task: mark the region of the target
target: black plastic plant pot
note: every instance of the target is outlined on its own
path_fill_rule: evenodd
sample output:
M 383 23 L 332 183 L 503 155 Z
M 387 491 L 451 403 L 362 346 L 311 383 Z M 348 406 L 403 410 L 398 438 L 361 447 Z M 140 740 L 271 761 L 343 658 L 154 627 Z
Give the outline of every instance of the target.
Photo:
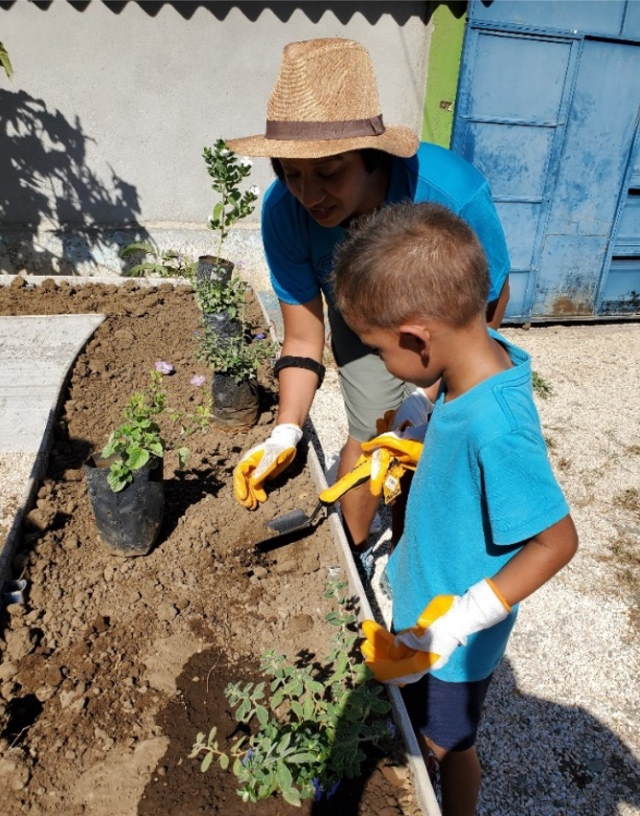
M 109 461 L 91 458 L 83 466 L 91 503 L 100 537 L 111 548 L 119 554 L 125 556 L 138 556 L 147 554 L 155 542 L 162 522 L 164 509 L 164 494 L 162 476 L 162 461 L 157 462 L 152 466 L 148 465 L 134 472 L 133 482 L 118 492 L 113 491 L 107 481 Z
M 240 320 L 231 317 L 225 312 L 219 312 L 217 313 L 203 313 L 203 322 L 207 331 L 213 332 L 219 337 L 223 339 L 239 339 L 242 335 L 243 328 Z
M 213 256 L 205 255 L 198 258 L 196 277 L 198 282 L 210 280 L 211 281 L 219 281 L 226 284 L 230 282 L 234 265 L 230 260 Z
M 213 378 L 212 386 L 213 404 L 213 416 L 216 421 L 226 426 L 238 429 L 246 429 L 255 425 L 259 414 L 258 386 L 255 380 L 236 382 L 230 374 L 215 372 Z

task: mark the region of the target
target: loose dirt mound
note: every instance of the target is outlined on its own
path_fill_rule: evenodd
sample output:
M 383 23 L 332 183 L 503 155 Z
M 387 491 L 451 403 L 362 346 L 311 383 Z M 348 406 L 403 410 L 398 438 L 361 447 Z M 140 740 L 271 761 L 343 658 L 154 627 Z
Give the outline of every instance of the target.
M 227 682 L 254 675 L 258 656 L 270 647 L 292 656 L 304 649 L 322 658 L 327 644 L 325 585 L 327 569 L 338 562 L 326 524 L 310 537 L 266 555 L 256 555 L 251 544 L 265 536 L 265 520 L 295 507 L 312 508 L 316 493 L 300 458 L 289 480 L 275 485 L 266 505 L 253 514 L 241 509 L 233 499 L 229 477 L 240 452 L 266 436 L 274 413 L 268 378 L 263 377 L 263 408 L 257 428 L 235 435 L 212 425 L 185 440 L 192 453 L 184 470 L 173 453 L 165 460 L 166 516 L 158 545 L 147 557 L 126 560 L 108 550 L 97 536 L 80 467 L 90 451 L 101 447 L 133 390 L 143 387 L 156 360 L 173 363 L 176 373 L 164 379 L 171 406 L 193 410 L 203 393 L 189 382 L 194 374 L 210 374 L 194 357 L 198 315 L 190 290 L 163 286 L 140 289 L 132 282 L 122 286 L 57 287 L 51 281 L 33 290 L 16 285 L 0 291 L 0 314 L 104 312 L 108 315 L 75 364 L 60 411 L 48 472 L 25 524 L 15 569 L 29 580 L 28 604 L 8 608 L 0 669 L 0 783 L 3 815 L 34 814 L 112 816 L 214 813 L 327 813 L 327 805 L 306 804 L 302 811 L 272 800 L 255 806 L 242 804 L 235 794 L 233 777 L 220 773 L 201 775 L 196 761 L 186 759 L 197 730 L 207 730 L 220 717 L 222 730 L 233 730 L 222 691 Z M 406 786 L 407 771 L 384 759 L 330 803 L 335 812 L 387 815 L 417 813 Z M 265 329 L 255 304 L 252 313 L 255 330 Z

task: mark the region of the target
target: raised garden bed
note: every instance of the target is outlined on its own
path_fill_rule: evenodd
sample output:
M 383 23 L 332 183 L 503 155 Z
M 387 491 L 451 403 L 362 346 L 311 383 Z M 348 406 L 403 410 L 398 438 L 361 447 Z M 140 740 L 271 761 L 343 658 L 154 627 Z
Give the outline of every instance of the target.
M 323 524 L 313 536 L 268 554 L 257 555 L 251 544 L 265 536 L 265 520 L 296 507 L 312 508 L 316 491 L 301 460 L 293 468 L 292 478 L 276 486 L 267 504 L 254 513 L 243 511 L 232 498 L 230 476 L 240 451 L 262 439 L 273 420 L 273 399 L 268 378 L 262 377 L 262 409 L 256 429 L 236 435 L 211 425 L 186 440 L 192 454 L 182 470 L 174 453 L 165 459 L 167 512 L 158 544 L 147 557 L 124 559 L 113 554 L 98 538 L 80 468 L 89 451 L 104 444 L 106 431 L 115 425 L 132 389 L 142 387 L 155 360 L 171 361 L 176 373 L 164 380 L 171 402 L 196 405 L 201 392 L 189 382 L 195 374 L 209 374 L 194 356 L 198 314 L 190 290 L 167 285 L 139 288 L 134 281 L 121 287 L 97 285 L 0 288 L 0 314 L 103 312 L 108 315 L 76 362 L 61 407 L 47 474 L 38 492 L 36 505 L 26 518 L 14 568 L 30 583 L 25 607 L 12 606 L 5 617 L 0 672 L 0 780 L 3 814 L 93 814 L 97 816 L 222 814 L 357 813 L 379 816 L 412 816 L 418 813 L 400 756 L 372 758 L 362 778 L 343 785 L 333 799 L 296 808 L 275 799 L 247 805 L 236 796 L 236 778 L 218 769 L 201 775 L 198 760 L 187 759 L 196 734 L 215 725 L 227 737 L 235 726 L 222 690 L 229 681 L 256 678 L 259 655 L 271 648 L 293 658 L 303 652 L 322 659 L 331 634 L 323 618 L 331 604 L 323 597 L 328 569 L 339 564 L 328 524 Z M 256 330 L 261 326 L 262 315 L 254 303 L 252 315 Z

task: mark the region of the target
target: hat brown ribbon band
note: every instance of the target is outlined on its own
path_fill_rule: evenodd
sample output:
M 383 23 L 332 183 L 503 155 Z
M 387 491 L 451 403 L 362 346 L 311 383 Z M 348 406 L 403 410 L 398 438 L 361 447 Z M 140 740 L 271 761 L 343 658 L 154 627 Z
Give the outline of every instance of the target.
M 381 114 L 374 117 L 363 119 L 324 122 L 300 121 L 267 120 L 265 135 L 267 139 L 282 140 L 326 140 L 368 136 L 378 136 L 385 132 L 385 129 Z

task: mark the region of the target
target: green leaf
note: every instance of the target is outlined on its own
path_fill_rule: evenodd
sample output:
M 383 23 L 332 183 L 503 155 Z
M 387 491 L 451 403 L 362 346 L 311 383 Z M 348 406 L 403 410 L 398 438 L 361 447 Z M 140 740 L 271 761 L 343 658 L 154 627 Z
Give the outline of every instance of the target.
M 125 258 L 134 253 L 142 252 L 146 254 L 156 254 L 156 249 L 148 242 L 145 241 L 141 242 L 133 242 L 121 248 L 119 254 L 121 258 Z
M 291 702 L 291 710 L 295 713 L 299 720 L 303 720 L 305 719 L 302 706 L 299 702 L 295 700 Z
M 201 763 L 200 770 L 203 773 L 207 771 L 211 764 L 213 759 L 213 754 L 209 752 L 206 754 Z
M 261 726 L 263 727 L 267 724 L 269 717 L 267 709 L 263 705 L 258 705 L 255 711 L 257 718 Z
M 250 717 L 251 711 L 251 706 L 248 700 L 244 699 L 242 702 L 238 708 L 237 708 L 235 716 L 238 721 L 243 722 L 247 721 Z
M 272 709 L 276 709 L 282 704 L 284 697 L 284 691 L 281 687 L 278 691 L 273 694 L 270 701 Z
M 107 476 L 107 481 L 110 487 L 113 492 L 119 492 L 127 486 L 129 479 L 122 477 L 118 472 L 114 473 L 111 468 Z
M 132 470 L 137 470 L 146 465 L 150 458 L 149 451 L 138 448 L 133 448 L 128 451 L 127 464 Z
M 276 771 L 276 776 L 278 784 L 282 790 L 291 788 L 293 781 L 292 773 L 284 762 L 279 762 Z
M 300 753 L 289 755 L 287 757 L 287 763 L 297 764 L 313 762 L 317 761 L 317 756 L 309 752 L 300 752 Z
M 148 450 L 153 454 L 159 458 L 162 458 L 164 455 L 164 451 L 162 443 L 157 441 L 152 442 L 148 443 Z M 186 450 L 188 455 L 188 449 L 180 449 L 182 450 Z M 181 454 L 178 452 L 179 456 Z
M 229 757 L 225 754 L 224 753 L 219 755 L 219 764 L 222 769 L 222 770 L 226 770 L 229 766 Z
M 314 708 L 313 701 L 309 696 L 304 700 L 303 711 L 303 718 L 306 720 L 310 720 L 313 718 Z
M 0 64 L 4 70 L 8 78 L 12 78 L 11 77 L 13 73 L 13 68 L 9 56 L 8 52 L 5 46 L 0 42 Z
M 291 787 L 282 790 L 282 794 L 285 801 L 289 804 L 293 806 L 300 807 L 301 803 L 300 795 L 297 789 Z
M 184 468 L 188 461 L 190 454 L 189 448 L 183 447 L 178 449 L 177 453 L 178 455 L 178 462 L 180 468 Z

